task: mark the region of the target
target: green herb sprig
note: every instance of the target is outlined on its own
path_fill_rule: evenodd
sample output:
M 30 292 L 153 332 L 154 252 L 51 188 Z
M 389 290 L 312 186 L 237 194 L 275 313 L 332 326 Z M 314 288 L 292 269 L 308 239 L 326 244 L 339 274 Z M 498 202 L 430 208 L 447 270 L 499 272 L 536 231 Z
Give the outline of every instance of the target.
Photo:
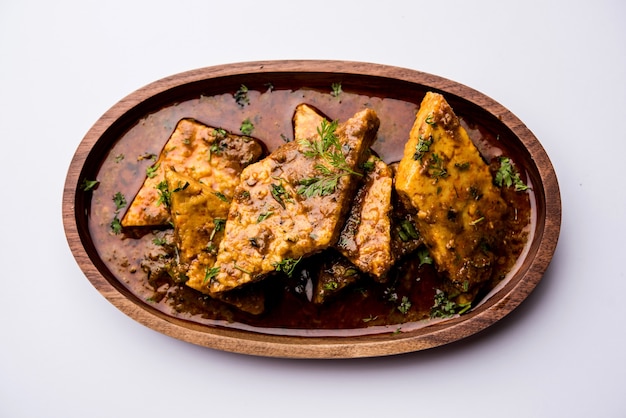
M 331 86 L 331 96 L 332 96 L 338 99 L 342 92 L 342 86 L 340 82 L 338 83 L 332 83 Z
M 448 173 L 446 168 L 444 166 L 444 162 L 443 158 L 436 153 L 433 153 L 430 160 L 430 165 L 427 167 L 430 171 L 430 175 L 437 181 L 442 178 L 448 177 Z
M 89 180 L 85 178 L 83 180 L 80 185 L 80 189 L 84 191 L 90 191 L 94 189 L 99 185 L 99 181 L 97 180 Z
M 407 296 L 403 296 L 403 297 L 400 304 L 397 308 L 401 313 L 406 315 L 410 309 L 412 305 Z
M 205 276 L 203 282 L 203 283 L 207 283 L 208 281 L 212 281 L 219 273 L 221 268 L 217 267 L 209 267 L 207 266 L 205 270 Z
M 397 229 L 398 235 L 401 241 L 406 242 L 410 240 L 414 240 L 419 239 L 419 234 L 416 229 L 414 223 L 408 220 L 403 220 L 400 224 L 399 228 Z
M 336 130 L 338 126 L 338 121 L 329 122 L 324 119 L 317 130 L 319 139 L 314 141 L 303 139 L 298 140 L 299 144 L 303 147 L 303 154 L 309 158 L 319 158 L 322 162 L 315 165 L 315 169 L 319 172 L 320 176 L 305 178 L 300 180 L 298 185 L 297 192 L 305 197 L 324 196 L 334 193 L 340 178 L 347 175 L 353 175 L 362 176 L 362 174 L 353 170 L 347 162 L 346 157 L 342 151 L 341 144 L 336 134 Z
M 275 269 L 275 271 L 284 273 L 291 278 L 299 262 L 301 261 L 302 257 L 297 259 L 291 258 L 286 258 L 278 262 L 272 263 L 272 265 Z
M 225 229 L 226 219 L 222 218 L 215 218 L 213 219 L 214 227 L 209 237 L 209 241 L 212 241 L 216 233 L 221 231 Z
M 280 204 L 283 209 L 286 209 L 286 205 L 285 202 L 291 202 L 291 197 L 285 188 L 282 184 L 278 184 L 272 183 L 270 186 L 270 191 L 274 199 Z
M 471 307 L 471 303 L 462 304 L 458 304 L 450 300 L 444 291 L 437 289 L 434 297 L 434 304 L 431 308 L 430 314 L 431 318 L 447 318 L 458 314 L 462 314 L 468 311 Z
M 263 222 L 265 220 L 269 217 L 275 213 L 273 211 L 269 211 L 260 214 L 257 219 L 257 223 Z
M 113 233 L 117 235 L 117 234 L 121 233 L 122 229 L 122 225 L 119 216 L 120 210 L 125 207 L 127 203 L 126 199 L 121 192 L 116 192 L 112 199 L 115 205 L 114 217 L 110 224 L 110 227 Z
M 168 209 L 171 205 L 171 193 L 165 180 L 160 181 L 155 187 L 159 195 L 159 197 L 156 203 L 157 206 L 164 205 Z
M 500 167 L 495 175 L 494 180 L 495 184 L 499 187 L 509 187 L 514 186 L 515 191 L 525 191 L 529 189 L 529 188 L 521 179 L 518 171 L 516 170 L 511 161 L 508 157 L 499 157 Z
M 413 155 L 413 159 L 417 161 L 419 161 L 422 159 L 426 152 L 428 152 L 430 148 L 430 145 L 432 145 L 432 136 L 429 136 L 428 139 L 424 139 L 420 134 L 418 138 L 418 143 L 416 146 L 415 151 Z
M 242 84 L 239 89 L 235 92 L 234 97 L 236 102 L 240 107 L 244 107 L 245 105 L 249 104 L 249 99 L 248 94 L 249 90 L 246 86 Z
M 158 170 L 160 166 L 160 163 L 155 164 L 146 168 L 146 174 L 148 178 L 154 178 L 157 174 Z
M 251 135 L 254 129 L 255 128 L 253 123 L 251 122 L 249 118 L 246 118 L 242 123 L 240 127 L 240 131 L 245 135 Z
M 427 248 L 423 247 L 417 251 L 417 253 L 419 260 L 419 267 L 420 267 L 425 264 L 433 264 L 433 260 Z
M 117 192 L 113 197 L 113 201 L 114 201 L 116 207 L 116 211 L 118 211 L 126 206 L 127 202 L 125 198 L 121 192 Z

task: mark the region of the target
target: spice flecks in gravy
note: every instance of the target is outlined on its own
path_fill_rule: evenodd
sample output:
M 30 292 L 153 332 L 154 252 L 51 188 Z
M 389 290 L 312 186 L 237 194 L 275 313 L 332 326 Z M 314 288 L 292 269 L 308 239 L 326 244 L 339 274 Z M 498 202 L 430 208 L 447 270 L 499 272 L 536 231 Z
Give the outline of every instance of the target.
M 400 159 L 413 122 L 420 98 L 415 103 L 343 92 L 337 98 L 326 92 L 302 88 L 297 90 L 248 91 L 249 104 L 239 105 L 230 93 L 200 97 L 167 106 L 141 119 L 116 142 L 103 161 L 97 176 L 100 185 L 93 192 L 89 222 L 90 232 L 100 257 L 112 274 L 137 297 L 166 314 L 206 325 L 227 327 L 280 335 L 355 335 L 404 330 L 430 323 L 433 305 L 443 282 L 433 265 L 428 263 L 415 251 L 396 264 L 385 284 L 365 279 L 346 289 L 336 298 L 322 305 L 311 303 L 310 297 L 315 271 L 326 252 L 302 260 L 297 273 L 292 278 L 273 276 L 253 285 L 263 287 L 268 295 L 265 313 L 256 316 L 245 313 L 187 287 L 159 271 L 163 259 L 171 255 L 171 247 L 164 243 L 173 243 L 173 231 L 167 228 L 125 230 L 118 234 L 112 233 L 111 222 L 117 217 L 121 218 L 125 208 L 117 209 L 112 197 L 119 193 L 130 203 L 162 148 L 180 119 L 193 118 L 204 124 L 239 134 L 243 121 L 249 120 L 254 127 L 250 135 L 262 141 L 270 152 L 293 138 L 292 118 L 295 107 L 301 103 L 311 104 L 333 120 L 345 120 L 366 106 L 375 110 L 381 122 L 373 149 L 387 164 L 395 163 Z M 501 276 L 510 269 L 526 244 L 530 217 L 532 192 L 517 193 L 502 189 L 505 200 L 516 209 L 516 214 L 508 219 L 510 246 L 501 258 Z M 506 152 L 506 138 L 498 138 L 499 132 L 493 132 L 458 115 L 471 138 L 487 161 Z

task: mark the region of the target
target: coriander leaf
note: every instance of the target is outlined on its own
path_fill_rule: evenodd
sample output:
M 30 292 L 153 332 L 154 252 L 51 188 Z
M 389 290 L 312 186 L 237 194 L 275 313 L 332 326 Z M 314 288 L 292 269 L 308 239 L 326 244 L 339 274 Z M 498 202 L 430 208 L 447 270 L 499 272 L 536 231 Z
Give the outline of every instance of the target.
M 209 240 L 212 241 L 216 233 L 221 231 L 225 229 L 226 219 L 222 218 L 215 218 L 213 219 L 214 227 L 210 235 Z
M 272 211 L 267 211 L 269 212 L 262 213 L 258 216 L 257 221 L 257 223 L 259 223 L 265 220 L 272 215 L 273 215 L 274 212 Z
M 331 96 L 336 97 L 334 98 L 339 98 L 342 92 L 342 87 L 341 83 L 332 83 L 331 86 Z
M 332 194 L 335 190 L 338 184 L 338 180 L 343 176 L 339 174 L 322 177 L 317 177 L 301 179 L 297 188 L 297 193 L 309 198 L 315 196 L 324 196 Z
M 515 191 L 524 191 L 530 189 L 521 179 L 519 174 L 513 165 L 511 160 L 506 157 L 499 157 L 500 167 L 496 173 L 494 179 L 495 184 L 499 187 L 510 187 L 514 185 Z
M 420 134 L 418 138 L 418 143 L 416 146 L 415 151 L 413 155 L 413 159 L 417 161 L 421 160 L 426 152 L 428 152 L 431 144 L 432 144 L 432 136 L 428 136 L 430 137 L 428 139 L 424 139 Z
M 376 165 L 374 161 L 368 160 L 364 162 L 363 162 L 360 167 L 365 171 L 368 172 L 373 171 Z
M 99 185 L 99 181 L 97 180 L 87 180 L 85 177 L 82 182 L 80 186 L 80 188 L 84 191 L 89 191 L 94 189 Z
M 240 127 L 240 131 L 245 135 L 250 135 L 254 129 L 254 125 L 253 124 L 250 120 L 251 119 L 247 118 L 242 123 Z
M 430 315 L 431 318 L 447 318 L 459 314 L 463 314 L 471 308 L 471 303 L 462 304 L 458 304 L 453 301 L 449 300 L 445 292 L 441 291 L 440 289 L 436 289 L 436 292 L 434 298 L 434 303 L 431 308 Z
M 401 229 L 404 233 L 407 238 L 402 241 L 408 241 L 408 239 L 412 239 L 414 240 L 419 238 L 419 235 L 414 225 L 411 221 L 405 220 L 401 222 Z M 402 239 L 402 234 L 401 237 Z
M 152 178 L 156 176 L 157 174 L 157 170 L 159 169 L 160 165 L 160 163 L 159 163 L 152 166 L 146 168 L 146 174 L 148 178 Z
M 123 208 L 127 205 L 127 202 L 125 198 L 122 194 L 121 192 L 117 192 L 113 197 L 112 201 L 113 200 L 115 204 L 116 208 L 117 212 L 118 211 Z
M 221 128 L 215 128 L 214 130 L 214 134 L 217 140 L 219 140 L 223 139 L 227 137 L 227 132 L 225 129 Z M 212 144 L 213 145 L 218 144 L 218 142 L 217 141 Z M 219 143 L 220 147 L 222 145 L 221 142 Z
M 236 102 L 240 107 L 244 107 L 247 104 L 249 104 L 249 100 L 248 93 L 249 89 L 244 85 L 242 84 L 239 89 L 235 92 L 234 97 Z
M 338 287 L 338 283 L 335 281 L 331 281 L 323 284 L 323 290 L 336 290 Z
M 154 245 L 161 246 L 163 246 L 167 244 L 167 240 L 165 238 L 155 237 L 152 241 Z
M 419 267 L 420 267 L 425 264 L 433 264 L 433 260 L 431 257 L 427 248 L 423 247 L 417 251 L 417 253 L 419 260 Z
M 224 229 L 226 223 L 226 219 L 222 218 L 214 218 L 214 222 L 215 228 L 218 232 Z
M 165 207 L 169 208 L 171 204 L 171 194 L 168 188 L 167 182 L 164 180 L 160 182 L 154 187 L 158 190 L 159 198 L 155 204 L 159 207 L 162 203 Z
M 365 323 L 367 323 L 371 321 L 376 321 L 374 320 L 378 319 L 378 316 L 372 316 L 370 313 L 370 316 L 366 318 L 364 318 L 361 320 Z
M 120 219 L 118 217 L 117 213 L 116 213 L 113 220 L 111 222 L 110 226 L 113 233 L 117 235 L 117 234 L 121 233 L 122 229 L 122 227 Z
M 214 195 L 220 199 L 220 200 L 224 202 L 228 203 L 231 201 L 222 193 L 217 191 L 213 193 L 215 194 Z
M 292 277 L 293 274 L 297 265 L 303 257 L 301 257 L 297 259 L 290 258 L 286 258 L 278 262 L 272 263 L 272 267 L 273 266 L 277 272 L 281 272 L 285 273 L 288 277 Z
M 402 314 L 406 314 L 409 310 L 412 305 L 407 296 L 403 296 L 401 303 L 398 307 L 398 309 Z
M 350 167 L 346 160 L 346 156 L 343 154 L 341 144 L 335 133 L 338 126 L 338 121 L 329 122 L 324 119 L 317 129 L 319 140 L 311 141 L 306 139 L 298 141 L 302 148 L 302 153 L 308 158 L 319 158 L 323 162 L 315 165 L 316 170 L 321 174 L 319 176 L 301 179 L 298 187 L 297 192 L 307 197 L 318 196 L 325 196 L 333 193 L 336 188 L 341 177 L 352 174 L 362 176 L 362 174 L 355 171 Z
M 215 278 L 218 274 L 221 268 L 217 267 L 211 267 L 211 268 L 207 266 L 205 270 L 205 276 L 203 282 L 204 283 L 205 283 Z
M 273 197 L 281 206 L 284 209 L 286 209 L 285 201 L 290 201 L 291 199 L 288 193 L 282 184 L 276 184 L 272 183 L 270 186 L 270 190 Z
M 428 167 L 430 175 L 437 181 L 441 178 L 446 178 L 448 175 L 447 169 L 444 166 L 444 162 L 443 158 L 438 155 L 437 153 L 433 153 L 430 160 L 430 164 Z

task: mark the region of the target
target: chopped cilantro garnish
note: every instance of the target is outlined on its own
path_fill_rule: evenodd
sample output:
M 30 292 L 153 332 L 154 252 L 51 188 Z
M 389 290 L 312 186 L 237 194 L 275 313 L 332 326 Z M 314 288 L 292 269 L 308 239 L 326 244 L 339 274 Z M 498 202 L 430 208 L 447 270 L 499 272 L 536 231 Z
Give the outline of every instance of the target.
M 281 272 L 285 273 L 288 277 L 292 276 L 298 263 L 299 263 L 302 257 L 296 259 L 290 258 L 286 258 L 279 262 L 273 263 L 272 265 L 277 272 Z
M 338 126 L 338 121 L 329 122 L 324 119 L 321 124 L 317 129 L 319 140 L 313 141 L 303 139 L 298 141 L 303 148 L 302 153 L 309 158 L 319 158 L 322 162 L 314 166 L 320 175 L 316 177 L 312 177 L 301 179 L 297 188 L 298 193 L 306 197 L 319 196 L 325 196 L 333 193 L 335 190 L 341 177 L 352 174 L 362 176 L 362 174 L 355 171 L 350 167 L 346 160 L 346 156 L 343 154 L 341 144 L 335 133 Z
M 209 240 L 212 241 L 216 233 L 221 231 L 225 229 L 226 219 L 222 218 L 215 218 L 213 219 L 214 227 L 210 235 Z
M 424 247 L 423 247 L 417 251 L 417 253 L 419 260 L 419 265 L 420 267 L 425 264 L 433 264 L 433 260 L 430 255 L 428 249 Z
M 97 180 L 91 180 L 83 179 L 82 184 L 81 182 L 80 188 L 84 191 L 89 191 L 94 189 L 99 183 L 99 181 Z
M 413 159 L 417 161 L 421 160 L 426 152 L 428 152 L 431 144 L 432 144 L 432 135 L 431 137 L 430 135 L 428 139 L 425 139 L 420 135 L 418 139 L 418 143 L 416 146 L 415 151 L 413 155 Z
M 152 178 L 155 177 L 160 166 L 160 163 L 158 163 L 154 165 L 146 168 L 146 174 L 148 178 Z
M 331 96 L 336 97 L 334 98 L 339 98 L 342 92 L 342 87 L 341 83 L 332 83 L 331 86 Z
M 222 201 L 227 203 L 231 201 L 222 193 L 217 191 L 213 193 L 215 194 L 214 195 L 220 199 Z
M 240 131 L 245 135 L 250 135 L 254 129 L 254 125 L 253 124 L 250 120 L 251 119 L 247 118 L 242 123 L 240 127 Z
M 204 283 L 205 283 L 211 280 L 216 277 L 220 270 L 220 268 L 218 267 L 211 267 L 211 268 L 207 266 L 205 270 L 205 276 L 203 282 Z
M 270 190 L 273 197 L 281 206 L 284 209 L 286 209 L 285 201 L 290 201 L 291 199 L 287 191 L 282 184 L 276 184 L 272 183 L 270 186 Z
M 169 209 L 171 202 L 171 194 L 168 188 L 167 182 L 164 180 L 160 182 L 155 187 L 157 190 L 159 195 L 159 199 L 157 200 L 156 205 L 159 206 L 162 204 Z
M 453 301 L 449 300 L 445 292 L 437 289 L 434 297 L 434 303 L 431 309 L 430 314 L 431 318 L 445 318 L 453 316 L 459 314 L 463 314 L 471 308 L 471 303 L 463 304 L 458 304 Z
M 265 220 L 269 217 L 274 213 L 273 211 L 269 211 L 260 214 L 257 219 L 257 223 L 259 223 Z
M 120 219 L 118 218 L 118 214 L 116 213 L 110 225 L 112 232 L 117 235 L 118 234 L 122 231 L 122 227 Z
M 494 179 L 495 184 L 499 187 L 510 187 L 514 185 L 515 191 L 524 191 L 530 189 L 521 179 L 519 174 L 513 165 L 510 159 L 506 157 L 499 157 L 500 167 L 497 172 Z
M 412 305 L 407 296 L 403 296 L 400 305 L 399 304 L 398 309 L 402 314 L 406 314 L 409 310 Z
M 249 100 L 248 93 L 249 89 L 244 85 L 242 84 L 239 89 L 235 92 L 234 97 L 236 102 L 240 107 L 244 107 L 247 104 L 249 104 Z
M 117 212 L 118 211 L 123 208 L 127 205 L 127 202 L 125 198 L 121 192 L 118 192 L 113 196 L 113 200 L 115 204 L 116 208 Z

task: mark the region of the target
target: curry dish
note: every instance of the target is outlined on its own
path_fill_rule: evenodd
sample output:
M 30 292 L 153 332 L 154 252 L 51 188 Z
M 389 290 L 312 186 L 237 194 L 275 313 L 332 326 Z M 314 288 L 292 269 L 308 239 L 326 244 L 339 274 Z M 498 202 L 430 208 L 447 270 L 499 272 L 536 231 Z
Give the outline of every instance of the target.
M 145 151 L 137 149 L 138 137 L 163 135 L 161 122 L 147 118 L 119 142 L 103 165 L 93 195 L 90 229 L 105 263 L 135 294 L 166 313 L 205 324 L 287 333 L 291 330 L 370 330 L 395 331 L 407 324 L 467 313 L 506 276 L 526 246 L 531 219 L 532 191 L 524 172 L 498 143 L 500 138 L 460 118 L 440 93 L 427 92 L 419 103 L 373 104 L 356 94 L 344 94 L 341 101 L 321 92 L 267 92 L 258 99 L 275 100 L 269 108 L 242 105 L 229 95 L 197 99 L 159 111 L 153 118 L 163 117 L 171 127 L 166 140 Z M 290 113 L 289 124 L 262 125 L 271 117 L 262 112 L 279 104 Z M 231 108 L 234 116 L 205 122 L 197 109 Z M 263 137 L 276 127 L 282 127 L 281 142 Z M 394 112 L 385 106 L 399 106 L 396 121 L 382 118 Z M 245 121 L 238 129 L 231 124 L 235 117 Z M 136 159 L 127 155 L 134 150 Z

